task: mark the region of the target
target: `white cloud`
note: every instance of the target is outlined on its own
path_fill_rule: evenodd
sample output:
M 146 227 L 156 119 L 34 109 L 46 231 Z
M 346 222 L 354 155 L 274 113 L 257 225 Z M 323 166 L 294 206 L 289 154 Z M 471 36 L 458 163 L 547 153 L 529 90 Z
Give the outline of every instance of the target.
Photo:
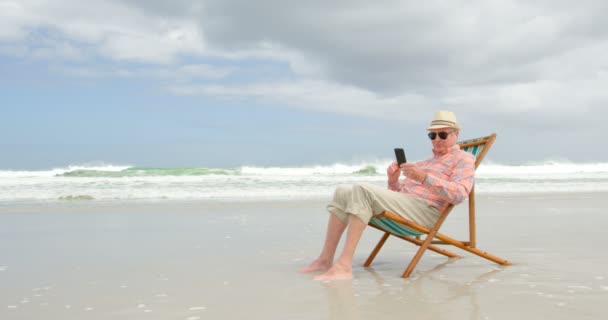
M 26 9 L 19 2 L 11 1 L 0 1 L 0 41 L 23 39 L 28 32 L 22 28 L 27 24 L 35 23 L 35 19 L 29 15 Z
M 61 37 L 67 42 L 94 47 L 99 55 L 115 60 L 128 60 L 138 62 L 171 63 L 179 54 L 201 54 L 204 50 L 204 40 L 196 21 L 177 18 L 154 16 L 120 2 L 98 1 L 76 1 L 72 0 L 54 1 L 5 1 L 0 4 L 5 11 L 0 11 L 0 27 L 5 30 L 0 35 L 0 39 L 20 39 L 26 41 L 32 52 L 36 41 L 48 32 L 56 38 Z
M 151 74 L 163 78 L 180 80 L 205 79 L 219 79 L 224 78 L 235 72 L 235 68 L 231 67 L 217 67 L 205 64 L 185 64 L 187 65 L 182 65 L 175 68 L 163 68 L 151 72 Z
M 443 107 L 465 112 L 503 115 L 524 112 L 532 116 L 548 112 L 559 114 L 565 119 L 607 104 L 608 98 L 604 91 L 608 69 L 608 27 L 602 14 L 608 6 L 605 2 L 581 1 L 574 4 L 567 1 L 486 1 L 481 3 L 466 1 L 434 2 L 406 1 L 386 1 L 381 4 L 364 1 L 324 1 L 288 2 L 280 0 L 209 0 L 200 2 L 182 1 L 78 1 L 0 0 L 0 53 L 26 59 L 48 59 L 54 71 L 78 77 L 155 78 L 169 80 L 170 92 L 177 94 L 195 94 L 227 99 L 255 99 L 303 109 L 371 116 L 399 114 L 402 109 L 423 110 Z M 260 68 L 256 75 L 241 64 L 255 64 L 262 60 L 274 65 L 285 65 L 287 70 L 276 77 Z M 221 81 L 231 76 L 238 85 L 228 85 Z M 208 60 L 219 60 L 223 66 L 215 66 Z M 103 67 L 94 63 L 101 57 L 104 61 Z M 137 67 L 125 66 L 132 61 Z
M 183 23 L 178 25 L 163 27 L 156 27 L 157 31 L 153 33 L 146 30 L 138 30 L 135 32 L 118 32 L 110 34 L 103 42 L 101 46 L 101 52 L 106 56 L 118 60 L 130 60 L 138 62 L 170 63 L 176 60 L 176 56 L 183 54 L 200 54 L 204 52 L 204 46 L 202 42 L 202 37 L 195 25 Z M 153 30 L 155 26 L 151 26 Z
M 51 70 L 57 73 L 69 76 L 85 78 L 109 78 L 113 77 L 120 78 L 144 78 L 148 79 L 152 78 L 157 79 L 168 80 L 187 81 L 199 79 L 220 79 L 228 76 L 233 72 L 233 68 L 226 68 L 203 64 L 187 64 L 182 65 L 163 67 L 129 68 L 124 66 L 107 68 L 97 67 L 65 65 L 57 65 L 51 66 Z
M 231 101 L 240 100 L 251 102 L 260 102 L 322 112 L 330 112 L 393 119 L 402 119 L 406 120 L 418 116 L 420 110 L 426 110 L 436 103 L 427 97 L 413 94 L 408 94 L 400 96 L 383 97 L 373 92 L 350 86 L 341 85 L 317 80 L 299 80 L 297 81 L 283 81 L 272 83 L 259 83 L 247 85 L 180 85 L 169 88 L 172 93 L 183 95 L 203 95 Z

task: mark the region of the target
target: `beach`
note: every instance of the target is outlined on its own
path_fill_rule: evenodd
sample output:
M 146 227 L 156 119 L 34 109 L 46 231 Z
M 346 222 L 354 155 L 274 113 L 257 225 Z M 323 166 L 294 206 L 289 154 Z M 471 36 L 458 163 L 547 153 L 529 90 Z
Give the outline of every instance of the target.
M 599 319 L 608 315 L 608 254 L 604 247 L 608 224 L 606 192 L 586 193 L 498 193 L 477 195 L 478 247 L 512 262 L 512 266 L 501 266 L 458 249 L 453 250 L 464 258 L 449 259 L 431 252 L 425 254 L 409 279 L 399 278 L 415 251 L 415 246 L 391 237 L 370 268 L 361 266 L 382 234 L 371 227 L 366 230 L 355 255 L 354 280 L 322 282 L 312 280 L 312 275 L 296 273 L 318 254 L 323 242 L 328 215 L 324 207 L 328 199 L 256 201 L 110 201 L 86 200 L 1 204 L 0 212 L 0 319 L 268 319 L 539 319 Z M 466 235 L 466 204 L 457 207 L 448 218 L 441 232 L 458 238 Z
M 461 320 L 608 320 L 608 150 L 602 140 L 608 102 L 608 44 L 607 1 L 477 1 L 384 1 L 72 1 L 0 0 L 0 269 L 0 320 Z M 326 210 L 330 202 L 354 219 L 393 210 L 414 223 L 428 227 L 440 220 L 439 238 L 390 236 L 373 225 L 403 235 L 410 231 L 385 218 L 369 227 L 357 222 L 342 234 L 342 224 Z M 470 238 L 469 203 L 465 196 L 474 194 L 476 237 Z M 492 261 L 456 247 L 437 244 L 449 241 Z M 426 239 L 431 246 L 423 255 L 417 252 Z

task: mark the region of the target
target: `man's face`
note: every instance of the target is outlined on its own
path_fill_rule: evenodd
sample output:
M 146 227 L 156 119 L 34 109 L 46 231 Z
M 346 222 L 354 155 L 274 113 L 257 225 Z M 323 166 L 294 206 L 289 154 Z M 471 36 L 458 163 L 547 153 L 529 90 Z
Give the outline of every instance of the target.
M 450 128 L 443 128 L 439 129 L 433 129 L 429 131 L 429 138 L 435 137 L 431 139 L 434 149 L 445 149 L 454 146 L 457 142 L 459 132 L 457 130 Z

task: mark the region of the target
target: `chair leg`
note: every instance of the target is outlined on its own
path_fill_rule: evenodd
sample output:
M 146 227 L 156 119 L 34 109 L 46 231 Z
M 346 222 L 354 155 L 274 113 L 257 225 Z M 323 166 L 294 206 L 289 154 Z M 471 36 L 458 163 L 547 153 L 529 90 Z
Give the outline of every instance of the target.
M 501 258 L 488 253 L 479 249 L 467 246 L 460 241 L 439 233 L 437 233 L 433 236 L 443 241 L 448 244 L 455 246 L 481 257 L 502 265 L 511 265 L 511 262 Z
M 385 233 L 375 247 L 365 262 L 364 265 L 366 267 L 370 266 L 372 262 L 390 235 L 390 233 L 389 232 L 385 232 Z
M 461 258 L 461 256 L 459 255 L 439 247 L 432 245 L 428 245 L 428 249 L 440 254 L 441 254 L 450 258 Z M 421 246 L 424 242 L 418 238 L 408 237 L 404 237 L 396 236 L 398 237 L 409 242 L 418 246 Z
M 450 210 L 445 210 L 440 216 L 437 220 L 434 225 L 429 231 L 426 238 L 420 246 L 420 247 L 416 254 L 402 275 L 403 279 L 409 277 L 411 273 L 428 247 L 430 246 L 432 241 L 437 233 L 437 232 L 447 217 Z
M 415 255 L 404 272 L 401 277 L 404 278 L 408 278 L 419 261 L 426 250 L 430 244 L 433 238 L 430 234 L 427 237 L 420 246 L 420 247 Z

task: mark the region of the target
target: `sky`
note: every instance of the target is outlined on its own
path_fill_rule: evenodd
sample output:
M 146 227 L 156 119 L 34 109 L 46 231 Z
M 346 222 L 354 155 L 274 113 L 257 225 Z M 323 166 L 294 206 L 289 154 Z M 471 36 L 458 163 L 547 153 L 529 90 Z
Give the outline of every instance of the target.
M 608 113 L 608 1 L 463 1 L 387 1 L 181 0 L 110 0 L 100 1 L 60 0 L 0 0 L 0 169 L 44 169 L 73 165 L 102 164 L 171 167 L 295 166 L 370 161 L 393 158 L 393 147 L 404 147 L 409 160 L 428 158 L 431 146 L 424 132 L 436 110 L 453 110 L 463 128 L 459 138 L 466 139 L 497 132 L 498 138 L 488 158 L 494 163 L 517 164 L 549 161 L 608 162 L 604 129 Z

